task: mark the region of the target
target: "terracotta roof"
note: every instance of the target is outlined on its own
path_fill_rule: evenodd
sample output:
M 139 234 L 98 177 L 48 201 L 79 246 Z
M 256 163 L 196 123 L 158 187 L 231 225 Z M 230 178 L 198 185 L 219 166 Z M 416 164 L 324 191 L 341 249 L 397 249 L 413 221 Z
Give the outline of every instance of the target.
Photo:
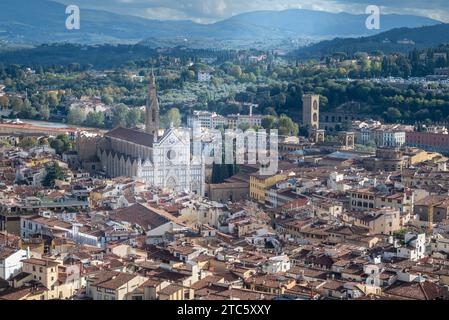
M 0 247 L 0 260 L 8 258 L 10 256 L 16 252 L 17 250 L 10 248 L 4 247 Z
M 34 265 L 50 267 L 54 267 L 59 265 L 60 264 L 55 261 L 46 259 L 43 259 L 32 258 L 28 259 L 22 260 L 23 263 L 26 263 Z
M 126 273 L 116 272 L 104 271 L 97 274 L 93 277 L 94 283 L 93 281 L 92 286 L 95 286 L 107 289 L 116 290 L 130 281 L 135 278 L 135 275 L 130 274 Z
M 336 280 L 326 280 L 326 281 L 322 288 L 325 289 L 332 290 L 336 290 L 338 291 L 342 289 L 344 285 L 345 282 L 340 281 Z
M 156 287 L 160 285 L 160 284 L 164 282 L 164 280 L 151 278 L 149 279 L 141 285 L 140 284 L 139 288 L 153 287 Z
M 349 235 L 347 236 L 354 235 L 363 235 L 368 233 L 370 229 L 366 228 L 357 226 L 338 226 L 340 227 L 336 227 L 329 230 L 329 232 L 338 234 Z
M 211 284 L 216 283 L 223 280 L 224 278 L 224 277 L 217 275 L 210 275 L 194 283 L 191 287 L 196 290 L 209 286 Z
M 434 300 L 440 298 L 444 295 L 444 288 L 437 284 L 427 281 L 420 283 L 416 282 L 408 283 L 398 281 L 384 292 L 387 294 L 397 296 L 408 299 L 419 300 Z
M 174 256 L 168 249 L 162 248 L 152 245 L 148 245 L 146 248 L 148 255 L 148 259 L 154 260 L 156 261 L 160 260 L 165 261 L 170 261 L 181 262 L 180 258 Z
M 0 300 L 20 300 L 30 295 L 36 295 L 41 294 L 46 291 L 49 290 L 44 287 L 45 286 L 39 285 L 36 287 L 25 287 L 10 289 L 0 293 Z
M 160 215 L 154 211 L 140 204 L 135 204 L 130 207 L 118 210 L 110 215 L 112 219 L 117 219 L 121 221 L 125 221 L 130 223 L 139 225 L 147 231 L 154 229 L 160 226 L 169 222 L 168 219 Z
M 309 200 L 306 198 L 299 198 L 288 202 L 281 206 L 282 209 L 286 209 L 293 208 L 295 209 L 299 207 L 305 206 L 307 205 Z M 293 192 L 292 194 L 294 195 Z
M 177 246 L 172 246 L 173 251 L 176 252 L 180 253 L 184 255 L 188 255 L 193 253 L 196 251 L 195 247 L 187 245 L 175 245 Z
M 25 272 L 20 272 L 20 273 L 16 275 L 9 279 L 11 281 L 20 281 L 27 278 L 28 277 L 32 276 L 32 274 Z
M 270 300 L 274 299 L 278 296 L 277 295 L 268 293 L 266 292 L 255 291 L 243 289 L 236 288 L 232 288 L 227 290 L 214 294 L 216 295 L 227 299 L 233 298 L 231 299 L 250 300 Z
M 329 270 L 331 267 L 334 263 L 335 262 L 334 259 L 333 259 L 327 255 L 326 255 L 322 254 L 324 255 L 319 256 L 312 260 L 313 264 L 327 267 Z
M 185 287 L 175 284 L 171 284 L 169 285 L 163 289 L 159 291 L 159 294 L 170 295 L 171 295 L 177 292 L 178 291 L 183 289 Z
M 148 147 L 153 147 L 154 137 L 153 135 L 140 131 L 119 127 L 112 130 L 105 134 L 105 137 L 108 137 L 122 140 L 134 143 L 140 145 Z
M 56 218 L 48 218 L 36 215 L 31 217 L 25 218 L 28 220 L 26 221 L 31 221 L 37 223 L 50 227 L 60 227 L 66 229 L 70 229 L 72 228 L 72 224 L 67 222 L 62 221 Z
M 211 295 L 216 295 L 217 293 L 229 290 L 229 286 L 226 285 L 210 284 L 209 285 L 202 287 L 198 289 L 194 288 L 195 290 L 195 296 L 201 298 L 208 297 Z
M 279 276 L 272 274 L 268 274 L 266 275 L 255 275 L 249 278 L 244 281 L 248 284 L 252 284 L 266 287 L 271 288 L 281 288 L 284 284 L 288 284 L 295 280 L 283 276 Z
M 362 265 L 358 264 L 348 264 L 342 271 L 342 273 L 356 275 L 360 275 L 364 274 L 363 267 Z
M 180 273 L 166 270 L 162 269 L 158 269 L 153 271 L 152 271 L 147 275 L 150 277 L 161 279 L 173 282 L 181 282 L 190 276 Z

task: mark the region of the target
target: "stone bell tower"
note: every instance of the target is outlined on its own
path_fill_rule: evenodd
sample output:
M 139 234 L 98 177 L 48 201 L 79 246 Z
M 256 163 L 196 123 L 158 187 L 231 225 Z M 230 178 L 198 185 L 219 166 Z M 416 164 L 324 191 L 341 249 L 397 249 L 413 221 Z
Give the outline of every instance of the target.
M 302 101 L 303 99 L 303 125 L 309 127 L 309 130 L 318 130 L 319 128 L 319 95 L 308 94 L 303 96 Z
M 156 139 L 158 136 L 160 125 L 160 113 L 158 100 L 157 95 L 155 77 L 153 71 L 152 71 L 150 76 L 148 90 L 148 95 L 146 107 L 145 124 L 145 131 L 150 134 L 152 134 Z

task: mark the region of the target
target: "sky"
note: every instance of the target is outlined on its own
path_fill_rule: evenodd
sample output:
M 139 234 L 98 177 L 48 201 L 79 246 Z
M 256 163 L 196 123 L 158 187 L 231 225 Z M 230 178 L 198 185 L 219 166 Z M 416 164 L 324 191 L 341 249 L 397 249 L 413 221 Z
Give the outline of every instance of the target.
M 105 10 L 121 14 L 134 15 L 152 19 L 165 20 L 190 20 L 200 23 L 212 23 L 241 13 L 259 10 L 311 9 L 332 12 L 345 12 L 363 14 L 368 5 L 379 5 L 382 13 L 410 14 L 424 16 L 445 22 L 449 22 L 449 11 L 448 0 L 55 0 L 67 4 L 76 4 L 82 8 L 97 9 Z

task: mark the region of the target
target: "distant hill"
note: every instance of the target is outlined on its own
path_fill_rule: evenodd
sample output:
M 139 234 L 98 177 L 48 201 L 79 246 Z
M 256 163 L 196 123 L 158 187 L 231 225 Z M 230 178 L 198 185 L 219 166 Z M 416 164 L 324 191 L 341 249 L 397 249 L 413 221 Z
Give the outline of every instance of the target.
M 399 27 L 414 27 L 438 24 L 438 21 L 422 17 L 406 15 L 382 15 L 381 26 L 381 30 L 369 30 L 364 26 L 368 15 L 355 15 L 347 13 L 333 13 L 300 9 L 292 9 L 281 11 L 259 11 L 246 13 L 235 16 L 223 21 L 215 23 L 214 27 L 231 32 L 236 29 L 254 30 L 258 32 L 270 34 L 271 32 L 280 33 L 290 36 L 315 37 L 327 37 L 325 38 L 371 35 Z
M 120 15 L 104 11 L 81 9 L 81 30 L 66 30 L 65 23 L 67 16 L 65 12 L 66 6 L 52 1 L 42 0 L 0 0 L 0 39 L 21 43 L 40 43 L 67 42 L 87 44 L 106 43 L 118 43 L 137 42 L 151 35 L 159 37 L 171 37 L 182 30 L 194 28 L 195 23 L 188 21 L 182 21 L 168 22 L 146 19 L 133 16 Z
M 120 15 L 104 11 L 81 9 L 81 30 L 65 30 L 65 6 L 57 2 L 46 0 L 0 0 L 0 40 L 18 43 L 34 43 L 67 42 L 87 44 L 104 43 L 133 43 L 141 41 L 152 46 L 167 44 L 173 46 L 178 45 L 215 46 L 222 42 L 242 41 L 247 44 L 254 43 L 269 44 L 271 40 L 277 40 L 305 38 L 313 41 L 338 37 L 370 35 L 398 27 L 415 27 L 440 23 L 435 20 L 416 16 L 382 15 L 382 30 L 366 30 L 365 25 L 366 15 L 354 15 L 346 13 L 334 13 L 306 10 L 260 11 L 241 14 L 213 24 L 200 24 L 189 21 L 165 21 L 151 20 L 132 16 Z M 277 46 L 283 41 L 274 41 L 273 45 Z
M 423 17 L 406 15 L 382 15 L 381 30 L 369 30 L 365 28 L 366 15 L 356 15 L 345 13 L 333 13 L 317 11 L 293 9 L 282 11 L 259 11 L 241 14 L 210 25 L 197 25 L 192 29 L 187 29 L 181 38 L 170 39 L 173 45 L 192 45 L 197 48 L 203 44 L 215 47 L 219 47 L 224 43 L 228 42 L 235 46 L 242 42 L 247 46 L 257 46 L 265 49 L 270 47 L 288 46 L 286 39 L 294 40 L 302 39 L 293 45 L 297 47 L 327 39 L 366 36 L 375 35 L 399 27 L 416 27 L 436 25 L 442 22 Z M 155 46 L 160 38 L 153 36 L 141 43 L 148 43 Z
M 298 55 L 305 58 L 316 57 L 327 55 L 337 52 L 343 52 L 351 54 L 359 51 L 366 52 L 371 52 L 376 50 L 380 50 L 386 53 L 397 52 L 409 52 L 415 48 L 422 49 L 449 43 L 449 24 L 440 24 L 436 25 L 416 28 L 398 28 L 369 37 L 349 38 L 344 39 L 340 38 L 328 41 L 323 41 L 308 47 L 302 48 L 297 51 Z

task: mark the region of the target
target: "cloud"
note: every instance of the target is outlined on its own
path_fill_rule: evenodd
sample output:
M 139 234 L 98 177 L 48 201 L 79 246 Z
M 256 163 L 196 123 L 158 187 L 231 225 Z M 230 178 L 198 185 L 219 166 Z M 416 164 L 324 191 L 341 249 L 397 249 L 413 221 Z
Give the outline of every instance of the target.
M 406 1 L 400 0 L 57 0 L 66 4 L 77 4 L 82 8 L 101 9 L 123 14 L 127 14 L 162 20 L 172 20 L 189 19 L 197 22 L 208 23 L 228 18 L 236 14 L 258 10 L 281 10 L 298 8 L 336 12 L 364 13 L 366 5 L 379 5 L 384 13 L 411 14 L 425 16 L 449 22 L 449 13 L 447 9 L 447 0 L 410 0 Z
M 393 13 L 405 15 L 406 14 L 424 16 L 445 22 L 449 22 L 449 10 L 447 9 L 448 1 L 446 0 L 409 0 L 405 1 L 399 0 L 341 0 L 340 3 L 345 3 L 349 6 L 358 6 L 377 5 L 381 7 L 383 13 Z

